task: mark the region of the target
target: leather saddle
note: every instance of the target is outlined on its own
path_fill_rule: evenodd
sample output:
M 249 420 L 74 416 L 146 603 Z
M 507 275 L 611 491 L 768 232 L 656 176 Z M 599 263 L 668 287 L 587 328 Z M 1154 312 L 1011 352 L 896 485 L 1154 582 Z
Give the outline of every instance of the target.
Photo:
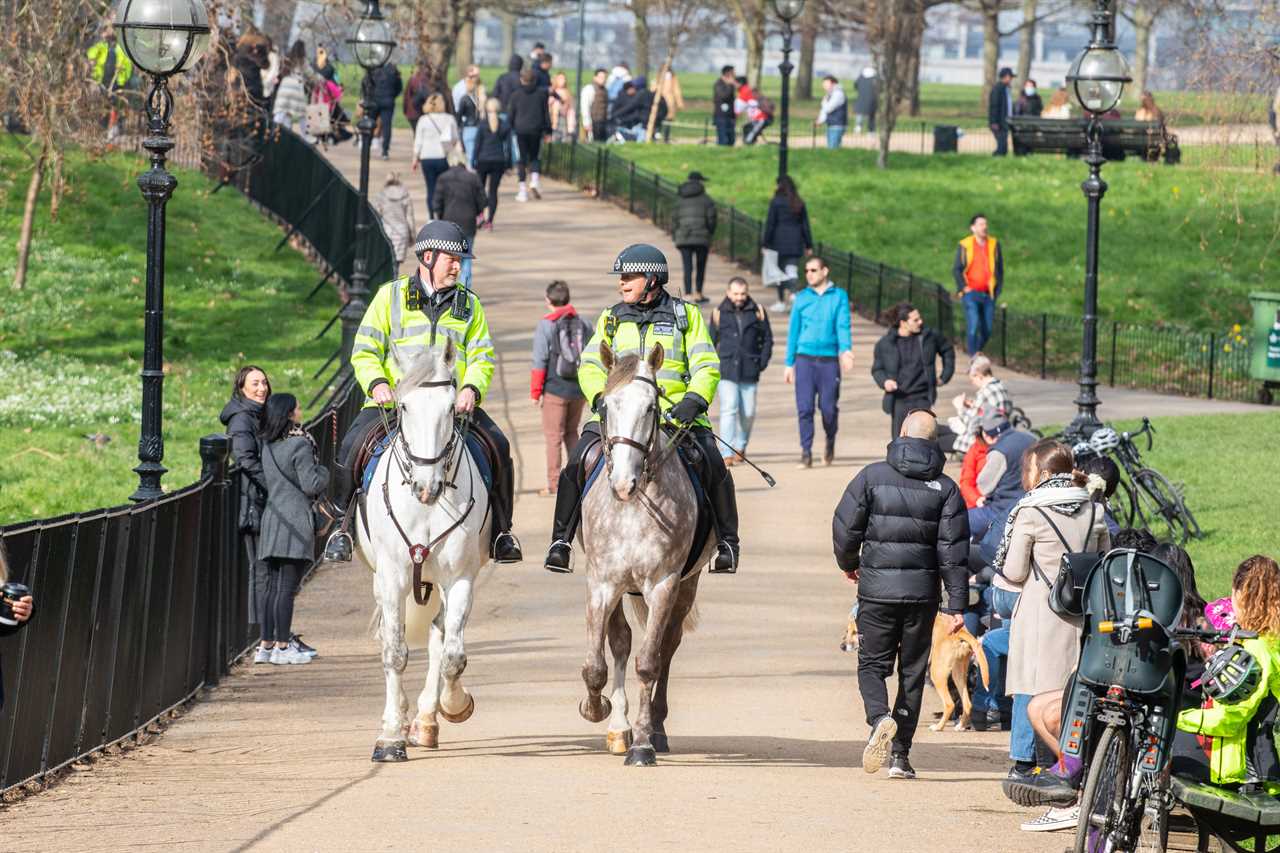
M 389 412 L 387 419 L 376 421 L 352 458 L 350 473 L 355 483 L 363 484 L 365 475 L 373 472 L 366 470 L 381 457 L 386 449 L 386 439 L 398 429 L 398 416 Z M 479 454 L 483 457 L 477 460 L 488 488 L 492 492 L 494 483 L 499 481 L 498 473 L 502 470 L 498 451 L 488 435 L 482 430 L 473 428 L 467 432 L 467 449 L 474 455 Z

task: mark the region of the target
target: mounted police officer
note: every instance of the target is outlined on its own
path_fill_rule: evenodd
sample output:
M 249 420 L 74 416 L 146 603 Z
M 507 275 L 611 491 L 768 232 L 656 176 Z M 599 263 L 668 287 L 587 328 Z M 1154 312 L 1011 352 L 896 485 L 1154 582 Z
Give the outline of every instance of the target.
M 520 545 L 510 531 L 513 505 L 513 470 L 507 438 L 480 405 L 490 385 L 495 366 L 494 349 L 480 299 L 457 279 L 462 258 L 473 258 L 470 241 L 455 223 L 438 220 L 426 224 L 418 233 L 414 251 L 420 263 L 417 272 L 383 285 L 374 297 L 356 333 L 350 361 L 356 380 L 369 398 L 344 437 L 340 450 L 340 506 L 347 506 L 354 489 L 353 459 L 382 418 L 382 410 L 394 408 L 394 386 L 400 377 L 400 368 L 389 352 L 393 343 L 398 353 L 414 356 L 451 338 L 458 352 L 454 378 L 459 388 L 455 406 L 457 414 L 472 416 L 472 429 L 482 432 L 498 453 L 500 463 L 494 477 L 491 558 L 503 564 L 522 560 Z M 351 559 L 352 541 L 345 523 L 326 543 L 325 559 L 343 561 Z
M 578 381 L 595 414 L 584 430 L 559 478 L 552 542 L 544 567 L 555 572 L 570 572 L 571 542 L 579 519 L 583 455 L 592 444 L 601 441 L 601 398 L 608 375 L 599 357 L 601 343 L 607 342 L 618 356 L 641 354 L 654 343 L 662 343 L 666 358 L 657 376 L 661 407 L 672 422 L 690 426 L 688 434 L 700 450 L 702 474 L 714 515 L 719 538 L 713 572 L 735 573 L 739 555 L 738 518 L 733 481 L 726 468 L 705 414 L 719 384 L 719 360 L 708 329 L 698 309 L 667 293 L 668 267 L 664 253 L 649 244 L 635 244 L 624 249 L 614 262 L 612 273 L 619 276 L 622 301 L 602 313 L 583 352 Z

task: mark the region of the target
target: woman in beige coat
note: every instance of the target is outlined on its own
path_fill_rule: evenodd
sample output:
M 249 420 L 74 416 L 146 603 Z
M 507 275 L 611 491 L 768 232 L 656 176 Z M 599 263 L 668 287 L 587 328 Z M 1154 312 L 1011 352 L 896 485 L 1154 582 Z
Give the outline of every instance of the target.
M 1026 710 L 1032 698 L 1043 693 L 1061 693 L 1077 662 L 1081 628 L 1079 621 L 1068 621 L 1051 612 L 1048 596 L 1065 552 L 1106 551 L 1110 544 L 1102 507 L 1093 501 L 1082 472 L 1075 471 L 1071 450 L 1063 443 L 1046 439 L 1032 446 L 1023 455 L 1022 477 L 1027 493 L 1011 511 L 994 564 L 1005 580 L 1022 591 L 1012 615 L 1006 690 L 1014 699 L 1010 754 L 1016 764 L 1010 775 L 1031 773 L 1035 765 L 1035 739 Z

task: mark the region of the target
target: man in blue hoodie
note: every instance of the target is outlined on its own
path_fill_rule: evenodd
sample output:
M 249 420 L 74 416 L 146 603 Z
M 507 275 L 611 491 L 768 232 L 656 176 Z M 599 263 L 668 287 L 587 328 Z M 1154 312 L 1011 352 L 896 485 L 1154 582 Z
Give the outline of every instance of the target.
M 815 398 L 821 413 L 825 437 L 824 464 L 833 464 L 835 440 L 838 427 L 838 405 L 841 374 L 850 371 L 853 365 L 849 300 L 847 294 L 829 281 L 829 268 L 821 257 L 811 256 L 805 260 L 805 275 L 808 286 L 795 297 L 790 320 L 784 376 L 786 383 L 795 385 L 801 449 L 800 469 L 811 468 L 814 431 Z

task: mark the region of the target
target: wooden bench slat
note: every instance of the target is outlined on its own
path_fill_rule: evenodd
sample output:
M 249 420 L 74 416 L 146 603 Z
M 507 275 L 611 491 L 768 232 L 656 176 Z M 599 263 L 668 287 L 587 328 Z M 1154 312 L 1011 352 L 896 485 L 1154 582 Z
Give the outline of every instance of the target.
M 1261 791 L 1232 791 L 1205 783 L 1197 782 L 1174 776 L 1171 781 L 1171 790 L 1176 799 L 1195 809 L 1215 813 L 1264 827 L 1280 827 L 1280 800 Z

